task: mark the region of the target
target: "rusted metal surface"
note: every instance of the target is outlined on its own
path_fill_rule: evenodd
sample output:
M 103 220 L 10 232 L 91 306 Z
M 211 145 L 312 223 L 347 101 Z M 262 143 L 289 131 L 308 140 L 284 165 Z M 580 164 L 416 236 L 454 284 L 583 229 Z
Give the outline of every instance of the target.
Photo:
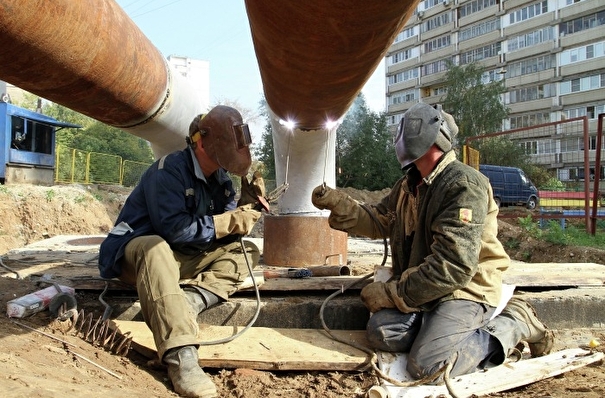
M 401 30 L 415 8 L 418 0 L 390 0 L 355 2 L 347 0 L 318 0 L 296 1 L 268 0 L 262 1 L 245 0 L 251 31 L 267 102 L 276 115 L 285 120 L 294 120 L 300 128 L 313 129 L 322 128 L 327 120 L 337 120 L 344 114 L 384 56 L 395 37 Z
M 113 126 L 132 126 L 145 120 L 157 110 L 165 98 L 168 85 L 168 73 L 165 59 L 134 23 L 113 0 L 85 0 L 0 0 L 0 78 L 16 86 Z
M 264 215 L 264 235 L 263 258 L 264 263 L 271 266 L 280 266 L 297 267 L 316 266 L 326 264 L 326 260 L 335 257 L 342 259 L 342 265 L 347 263 L 347 241 L 348 235 L 344 232 L 334 230 L 330 228 L 326 217 L 316 216 L 282 215 L 277 216 L 271 215 Z

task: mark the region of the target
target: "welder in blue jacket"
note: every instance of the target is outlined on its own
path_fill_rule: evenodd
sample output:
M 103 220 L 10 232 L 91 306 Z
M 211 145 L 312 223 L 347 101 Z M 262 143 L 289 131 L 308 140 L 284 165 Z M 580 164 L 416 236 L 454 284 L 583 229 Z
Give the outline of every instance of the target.
M 217 393 L 216 386 L 198 364 L 197 314 L 222 300 L 227 300 L 249 274 L 239 237 L 250 233 L 261 213 L 253 208 L 253 204 L 235 200 L 235 192 L 227 171 L 242 176 L 243 188 L 248 188 L 246 175 L 251 164 L 249 131 L 238 110 L 225 106 L 216 106 L 206 114 L 195 117 L 190 126 L 186 149 L 161 157 L 142 175 L 141 180 L 127 199 L 114 227 L 100 246 L 99 267 L 101 276 L 105 278 L 117 278 L 136 287 L 145 321 L 152 331 L 159 357 L 168 368 L 168 373 L 176 392 L 184 396 L 199 397 L 214 397 Z M 246 251 L 254 266 L 260 254 L 256 247 L 247 247 Z

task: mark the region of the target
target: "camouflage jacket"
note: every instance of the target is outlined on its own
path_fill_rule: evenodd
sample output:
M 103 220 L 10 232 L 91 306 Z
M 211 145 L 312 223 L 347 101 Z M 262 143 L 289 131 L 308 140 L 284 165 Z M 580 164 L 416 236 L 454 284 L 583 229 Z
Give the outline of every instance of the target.
M 479 172 L 457 160 L 454 151 L 446 153 L 431 174 L 423 179 L 415 167 L 399 180 L 387 196 L 378 204 L 371 206 L 359 206 L 355 211 L 358 223 L 347 231 L 376 239 L 386 235 L 390 240 L 394 275 L 401 275 L 405 270 L 410 269 L 398 283 L 397 292 L 408 306 L 430 311 L 438 302 L 453 299 L 465 299 L 497 306 L 501 297 L 502 274 L 509 266 L 510 260 L 497 236 L 497 208 L 488 179 Z

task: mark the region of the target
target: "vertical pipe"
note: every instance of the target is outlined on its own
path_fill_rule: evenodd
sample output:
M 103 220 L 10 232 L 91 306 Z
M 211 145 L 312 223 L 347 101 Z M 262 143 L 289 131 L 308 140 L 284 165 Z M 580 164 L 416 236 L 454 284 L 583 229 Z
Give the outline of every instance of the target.
M 601 158 L 603 139 L 603 119 L 605 118 L 605 114 L 598 114 L 597 132 L 597 136 L 595 162 L 595 180 L 593 190 L 593 201 L 591 218 L 590 229 L 590 233 L 595 236 L 596 233 L 596 224 L 599 202 L 600 191 L 601 167 Z
M 589 141 L 589 128 L 588 117 L 584 116 L 582 119 L 583 123 L 584 154 L 584 193 L 585 203 L 584 207 L 585 223 L 585 229 L 587 233 L 590 233 L 590 211 L 589 213 L 590 205 L 590 180 Z
M 319 214 L 317 209 L 311 204 L 311 193 L 316 186 L 325 182 L 328 186 L 335 187 L 335 152 L 336 126 L 329 129 L 301 130 L 296 128 L 290 129 L 280 123 L 279 118 L 269 110 L 271 121 L 273 141 L 275 156 L 276 181 L 278 186 L 287 181 L 289 185 L 288 189 L 280 199 L 278 207 L 280 214 L 309 213 Z

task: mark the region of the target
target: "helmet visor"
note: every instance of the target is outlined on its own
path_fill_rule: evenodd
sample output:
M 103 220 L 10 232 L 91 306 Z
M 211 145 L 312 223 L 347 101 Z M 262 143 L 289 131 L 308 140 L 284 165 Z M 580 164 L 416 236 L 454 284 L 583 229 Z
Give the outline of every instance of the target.
M 394 143 L 398 160 L 400 163 L 402 168 L 405 168 L 424 154 L 415 149 L 413 144 L 417 141 L 415 138 L 419 136 L 422 128 L 422 119 L 411 117 L 404 117 L 400 122 L 397 132 L 394 139 Z

